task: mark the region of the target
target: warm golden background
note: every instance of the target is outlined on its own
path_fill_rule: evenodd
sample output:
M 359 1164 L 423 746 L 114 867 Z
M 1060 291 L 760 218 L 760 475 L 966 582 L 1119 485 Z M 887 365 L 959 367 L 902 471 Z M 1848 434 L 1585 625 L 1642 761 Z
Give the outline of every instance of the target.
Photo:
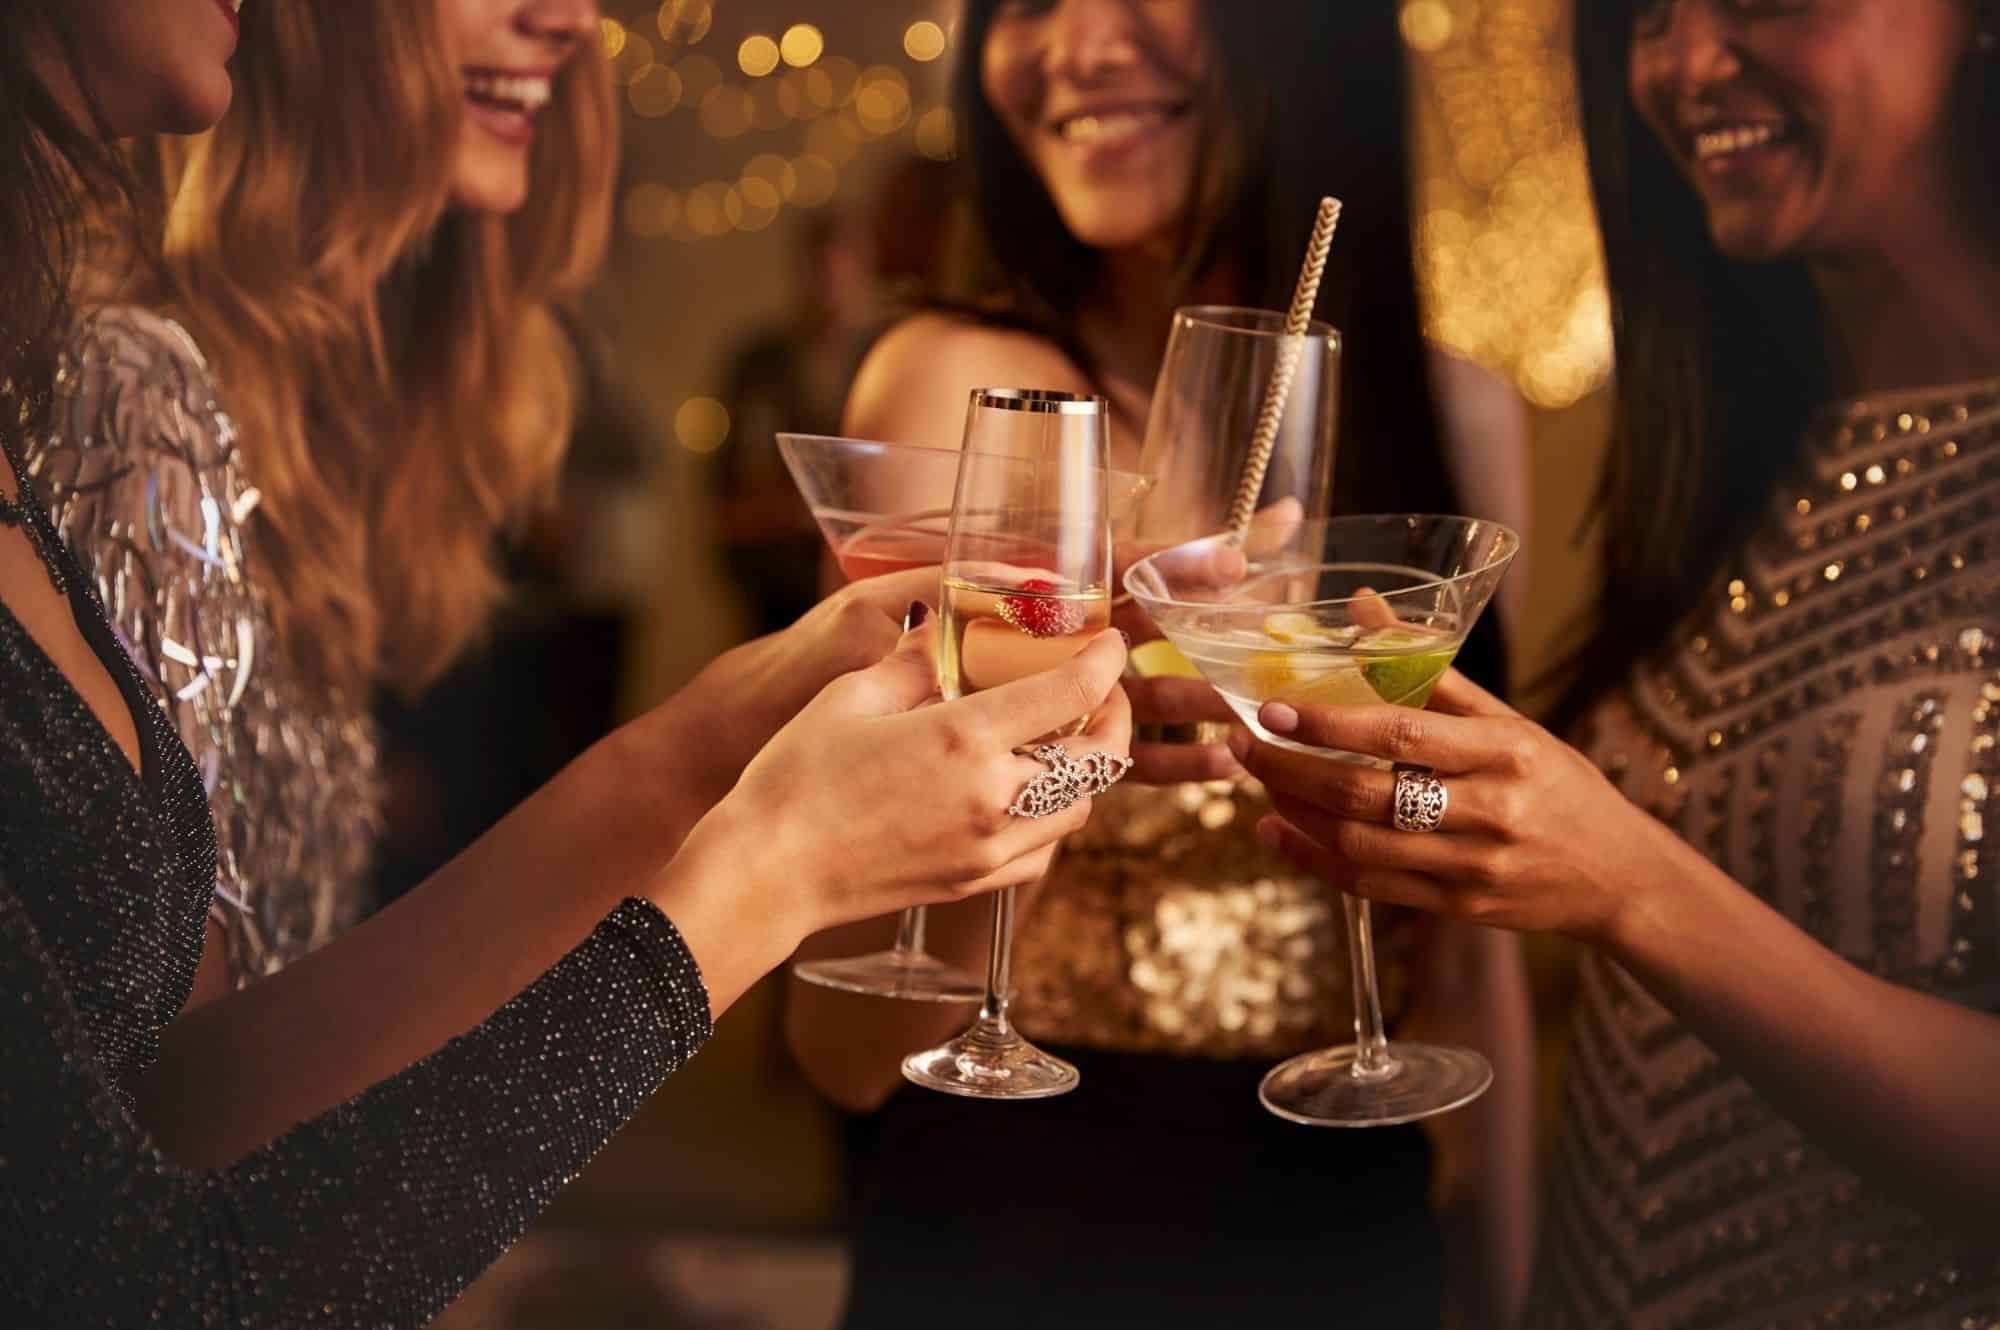
M 869 214 L 879 184 L 909 158 L 949 159 L 955 138 L 945 95 L 957 6 L 941 0 L 606 0 L 605 54 L 628 102 L 619 234 L 610 272 L 588 311 L 614 375 L 627 391 L 644 479 L 595 509 L 597 527 L 569 591 L 626 617 L 619 704 L 628 713 L 664 696 L 746 631 L 750 615 L 719 559 L 713 476 L 742 436 L 723 405 L 727 367 L 747 338 L 785 323 L 800 302 L 801 246 L 816 224 L 837 226 Z M 1518 679 L 1531 680 L 1587 593 L 1595 563 L 1579 532 L 1605 431 L 1609 333 L 1567 62 L 1567 0 L 1402 0 L 1402 28 L 1416 74 L 1414 114 L 1423 165 L 1417 211 L 1428 318 L 1435 338 L 1511 378 L 1532 408 L 1534 429 L 1529 615 L 1512 629 Z M 828 1327 L 840 1299 L 838 1127 L 789 1069 L 776 1036 L 774 993 L 768 986 L 728 1014 L 711 1045 L 614 1144 L 532 1236 L 446 1318 L 458 1330 Z M 1535 949 L 1545 1026 L 1565 1000 L 1567 964 L 1558 948 Z M 1338 78 L 1339 52 L 1312 53 Z

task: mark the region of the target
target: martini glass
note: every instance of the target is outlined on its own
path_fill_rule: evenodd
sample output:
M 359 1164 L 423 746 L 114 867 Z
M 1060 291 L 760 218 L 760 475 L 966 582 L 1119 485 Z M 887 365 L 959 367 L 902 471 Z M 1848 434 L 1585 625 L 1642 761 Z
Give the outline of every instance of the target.
M 905 569 L 942 565 L 960 462 L 958 449 L 783 433 L 776 436 L 780 453 L 844 575 L 851 581 Z M 978 1004 L 986 991 L 982 977 L 932 957 L 924 948 L 926 910 L 918 906 L 900 914 L 892 947 L 865 955 L 797 963 L 792 972 L 805 982 L 842 991 L 914 1001 Z
M 1379 515 L 1342 518 L 1214 536 L 1170 548 L 1137 562 L 1126 574 L 1124 587 L 1260 739 L 1324 758 L 1384 767 L 1389 764 L 1358 754 L 1314 748 L 1266 731 L 1257 719 L 1260 706 L 1271 699 L 1332 706 L 1381 704 L 1423 707 L 1487 604 L 1520 543 L 1515 532 L 1494 523 L 1449 515 Z M 1479 1097 L 1492 1081 L 1492 1067 L 1477 1051 L 1452 1045 L 1386 1039 L 1377 992 L 1369 904 L 1344 893 L 1354 989 L 1355 1043 L 1294 1056 L 1265 1075 L 1259 1100 L 1279 1117 L 1310 1125 L 1358 1127 L 1404 1123 L 1456 1109 Z

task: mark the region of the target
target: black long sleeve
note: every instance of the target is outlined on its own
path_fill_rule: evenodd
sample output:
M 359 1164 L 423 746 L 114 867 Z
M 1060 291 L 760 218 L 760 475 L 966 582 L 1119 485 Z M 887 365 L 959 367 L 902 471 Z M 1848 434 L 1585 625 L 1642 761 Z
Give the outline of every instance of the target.
M 547 975 L 481 1025 L 418 1064 L 225 1169 L 194 1173 L 168 1161 L 133 1121 L 106 1077 L 68 990 L 18 895 L 0 883 L 0 1291 L 0 1324 L 15 1326 L 407 1327 L 425 1324 L 502 1251 L 657 1085 L 698 1048 L 710 1031 L 705 987 L 677 931 L 651 904 L 628 900 Z

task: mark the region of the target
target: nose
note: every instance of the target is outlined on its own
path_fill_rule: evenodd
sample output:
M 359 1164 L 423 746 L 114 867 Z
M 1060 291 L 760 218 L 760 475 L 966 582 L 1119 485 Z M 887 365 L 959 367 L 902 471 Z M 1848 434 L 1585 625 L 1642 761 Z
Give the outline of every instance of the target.
M 1049 72 L 1085 82 L 1137 60 L 1139 48 L 1138 16 L 1134 10 L 1135 0 L 1060 0 L 1053 13 L 1045 59 Z
M 1661 86 L 1682 108 L 1696 106 L 1711 89 L 1736 77 L 1743 67 L 1737 45 L 1737 25 L 1711 0 L 1679 0 L 1671 5 L 1665 30 L 1634 48 L 1635 75 L 1642 68 L 1650 75 L 1645 81 Z
M 545 41 L 566 45 L 579 41 L 599 20 L 600 13 L 597 0 L 526 0 L 517 13 L 515 26 L 526 35 Z

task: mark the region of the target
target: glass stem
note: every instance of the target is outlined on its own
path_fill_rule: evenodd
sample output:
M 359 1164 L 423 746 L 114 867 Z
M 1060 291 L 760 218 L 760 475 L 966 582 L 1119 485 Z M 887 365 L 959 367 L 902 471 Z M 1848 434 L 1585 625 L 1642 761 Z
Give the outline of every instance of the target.
M 1342 892 L 1349 943 L 1353 996 L 1356 1055 L 1350 1073 L 1358 1080 L 1384 1080 L 1394 1076 L 1400 1066 L 1388 1053 L 1376 976 L 1370 902 Z
M 1008 1017 L 1008 1001 L 1015 906 L 1015 889 L 1010 887 L 995 895 L 993 925 L 985 994 L 978 1022 L 988 1036 L 1012 1038 Z
M 893 948 L 895 954 L 907 961 L 922 955 L 924 951 L 926 920 L 926 906 L 905 908 L 898 916 L 897 930 Z

